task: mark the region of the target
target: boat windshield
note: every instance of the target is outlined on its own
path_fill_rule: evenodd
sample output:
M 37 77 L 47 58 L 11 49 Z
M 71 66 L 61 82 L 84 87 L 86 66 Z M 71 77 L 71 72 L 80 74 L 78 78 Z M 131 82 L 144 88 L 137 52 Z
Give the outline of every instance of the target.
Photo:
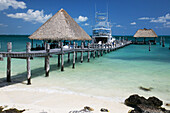
M 110 34 L 112 32 L 109 30 L 100 29 L 98 30 L 93 30 L 93 35 L 96 36 L 105 36 Z

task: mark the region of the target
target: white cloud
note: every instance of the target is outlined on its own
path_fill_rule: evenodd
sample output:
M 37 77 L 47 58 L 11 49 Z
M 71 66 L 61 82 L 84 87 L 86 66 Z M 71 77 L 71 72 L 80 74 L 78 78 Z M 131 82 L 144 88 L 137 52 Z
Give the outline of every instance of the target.
M 124 26 L 118 25 L 115 26 L 118 27 L 122 27 Z
M 144 17 L 140 17 L 142 18 L 138 18 L 138 20 L 153 20 L 155 18 Z
M 77 23 L 84 22 L 88 20 L 88 17 L 79 16 L 78 18 L 75 18 L 75 20 Z
M 0 22 L 0 27 L 7 27 L 9 26 L 1 23 Z
M 86 23 L 85 22 L 85 26 L 88 26 L 90 24 Z
M 169 21 L 170 19 L 170 14 L 169 13 L 164 16 L 158 17 L 157 19 L 153 19 L 149 22 L 162 23 L 166 23 L 168 19 Z
M 167 22 L 162 25 L 166 28 L 170 28 L 170 22 Z
M 131 22 L 133 23 L 129 23 L 132 25 L 136 25 L 136 22 Z
M 17 26 L 17 28 L 22 28 L 22 26 Z
M 44 15 L 44 11 L 42 9 L 41 11 L 37 10 L 34 11 L 33 9 L 30 9 L 26 12 L 28 13 L 21 13 L 11 14 L 7 14 L 8 17 L 22 19 L 26 21 L 28 21 L 34 23 L 34 24 L 38 22 L 40 23 L 44 23 L 46 21 L 51 17 L 52 17 L 52 14 L 46 15 Z
M 24 9 L 27 8 L 25 3 L 23 1 L 9 0 L 0 0 L 0 11 L 7 9 L 11 6 L 12 7 L 15 9 L 22 8 L 20 9 Z
M 170 22 L 165 23 L 168 25 L 170 25 Z

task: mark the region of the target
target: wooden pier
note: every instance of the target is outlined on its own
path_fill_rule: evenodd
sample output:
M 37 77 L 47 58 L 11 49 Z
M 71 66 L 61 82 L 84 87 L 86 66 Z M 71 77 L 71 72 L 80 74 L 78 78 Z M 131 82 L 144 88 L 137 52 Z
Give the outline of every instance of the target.
M 96 53 L 98 57 L 101 56 L 103 56 L 103 51 L 105 51 L 105 53 L 110 53 L 108 52 L 113 51 L 126 46 L 132 43 L 131 41 L 123 41 L 125 42 L 118 43 L 114 45 L 105 44 L 105 45 L 92 44 L 88 43 L 88 47 L 85 48 L 82 42 L 80 48 L 77 47 L 78 44 L 74 42 L 73 43 L 73 48 L 70 48 L 70 42 L 69 44 L 69 48 L 63 48 L 63 42 L 61 42 L 60 47 L 61 48 L 51 49 L 49 44 L 46 44 L 46 48 L 45 50 L 35 51 L 31 51 L 31 43 L 29 42 L 27 43 L 26 50 L 25 52 L 12 52 L 12 44 L 10 41 L 7 45 L 7 52 L 0 52 L 0 60 L 3 60 L 3 57 L 7 57 L 7 82 L 11 82 L 11 58 L 25 59 L 27 63 L 27 67 L 26 65 L 27 71 L 27 84 L 30 85 L 31 83 L 31 74 L 30 59 L 32 59 L 35 57 L 44 57 L 45 59 L 45 68 L 44 66 L 45 72 L 45 76 L 47 77 L 49 76 L 50 68 L 49 59 L 50 61 L 50 56 L 54 55 L 58 55 L 58 64 L 59 68 L 61 65 L 61 71 L 64 71 L 64 55 L 67 54 L 68 54 L 68 62 L 70 62 L 70 53 L 73 53 L 73 65 L 72 67 L 74 70 L 75 66 L 75 61 L 77 58 L 77 53 L 80 52 L 81 54 L 80 59 L 81 57 L 81 63 L 83 63 L 83 53 L 86 52 L 87 52 L 87 62 L 90 62 L 90 51 L 92 56 L 93 54 L 93 58 L 95 58 Z

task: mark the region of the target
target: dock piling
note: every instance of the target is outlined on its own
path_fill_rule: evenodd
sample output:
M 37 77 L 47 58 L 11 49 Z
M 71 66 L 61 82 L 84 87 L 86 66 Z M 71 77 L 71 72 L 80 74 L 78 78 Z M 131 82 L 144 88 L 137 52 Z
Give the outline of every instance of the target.
M 165 47 L 165 38 L 163 37 L 162 47 Z
M 107 52 L 107 44 L 105 44 L 105 55 Z
M 83 63 L 83 48 L 84 50 L 83 44 L 83 40 L 81 43 L 81 50 L 82 48 L 81 55 L 81 63 Z
M 74 48 L 73 57 L 73 67 L 72 67 L 74 70 L 75 66 L 75 42 L 73 42 L 73 50 Z
M 162 36 L 160 39 L 160 46 L 162 42 Z
M 60 67 L 60 53 L 58 56 L 58 67 Z
M 101 56 L 103 56 L 103 43 L 101 46 Z
M 75 60 L 77 60 L 77 50 L 75 53 Z M 76 43 L 76 48 L 78 48 L 78 43 Z
M 93 58 L 95 58 L 95 45 L 92 46 L 94 46 L 93 49 L 94 49 L 93 52 Z
M 88 43 L 88 62 L 90 62 L 90 43 Z
M 11 57 L 7 57 L 7 82 L 11 82 Z M 7 52 L 12 52 L 12 44 L 13 43 L 9 42 L 7 44 Z
M 30 62 L 30 57 L 27 57 L 27 85 L 31 85 L 31 75 Z M 31 43 L 29 41 L 27 44 L 26 52 L 29 53 L 31 50 Z
M 100 49 L 99 51 L 100 45 L 99 44 L 97 45 L 98 51 L 98 58 L 100 55 Z
M 70 53 L 68 51 L 68 62 L 70 62 Z M 71 42 L 69 42 L 68 49 L 70 49 Z
M 110 53 L 110 45 L 108 43 L 108 53 Z
M 149 40 L 149 51 L 151 51 L 151 42 Z
M 46 52 L 48 55 L 46 57 L 46 76 L 44 77 L 48 77 L 49 75 L 50 66 L 49 61 L 49 56 L 50 58 L 49 54 L 50 50 L 50 45 L 48 43 L 46 46 Z
M 62 52 L 61 57 L 61 71 L 64 71 L 64 55 L 63 46 L 63 42 L 61 42 L 61 54 Z

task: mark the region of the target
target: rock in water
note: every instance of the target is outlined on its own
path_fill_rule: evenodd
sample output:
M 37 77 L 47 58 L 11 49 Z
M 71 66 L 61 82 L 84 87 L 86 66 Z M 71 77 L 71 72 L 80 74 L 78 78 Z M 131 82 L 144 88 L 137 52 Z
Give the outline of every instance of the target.
M 143 97 L 141 97 L 138 95 L 131 95 L 130 97 L 125 100 L 125 103 L 126 105 L 134 108 L 135 109 L 128 112 L 129 113 L 170 113 L 170 111 L 165 109 L 165 108 L 160 107 L 163 105 L 163 102 L 157 98 L 155 97 L 150 97 L 147 99 Z
M 146 91 L 150 91 L 154 88 L 151 88 L 153 87 L 147 88 L 140 86 L 139 89 Z

